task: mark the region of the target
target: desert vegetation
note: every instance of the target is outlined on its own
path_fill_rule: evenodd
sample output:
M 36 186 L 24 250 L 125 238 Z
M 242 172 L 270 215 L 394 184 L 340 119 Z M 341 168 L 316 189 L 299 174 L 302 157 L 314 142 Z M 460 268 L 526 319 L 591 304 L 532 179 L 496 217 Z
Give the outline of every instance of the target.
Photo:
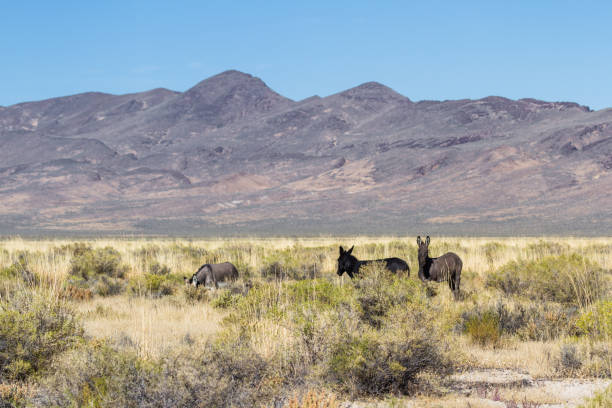
M 612 238 L 437 238 L 430 244 L 430 256 L 452 251 L 463 259 L 461 290 L 456 300 L 445 282 L 419 282 L 416 238 L 329 238 L 219 239 L 214 240 L 158 239 L 25 240 L 11 237 L 0 241 L 0 406 L 77 406 L 336 407 L 357 401 L 358 406 L 400 406 L 483 407 L 500 402 L 510 407 L 531 407 L 568 402 L 562 394 L 527 384 L 534 381 L 557 383 L 569 380 L 590 386 L 585 407 L 609 400 L 612 365 Z M 389 273 L 382 264 L 366 265 L 354 279 L 336 276 L 338 245 L 354 246 L 354 254 L 363 259 L 402 258 L 410 264 L 411 276 Z M 186 285 L 183 280 L 204 263 L 217 263 L 230 260 L 239 270 L 240 278 L 216 290 Z M 511 377 L 509 381 L 494 382 L 500 374 Z

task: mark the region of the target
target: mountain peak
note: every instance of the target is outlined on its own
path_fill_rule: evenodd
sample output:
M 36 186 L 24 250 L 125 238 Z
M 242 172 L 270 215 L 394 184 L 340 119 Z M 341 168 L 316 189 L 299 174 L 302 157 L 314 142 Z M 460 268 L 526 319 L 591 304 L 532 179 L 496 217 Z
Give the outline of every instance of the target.
M 403 102 L 410 101 L 409 99 L 390 88 L 378 82 L 370 81 L 349 89 L 338 94 L 339 96 L 350 99 L 357 99 L 376 100 L 390 102 Z
M 238 119 L 246 117 L 254 113 L 263 113 L 288 104 L 293 101 L 280 95 L 272 90 L 260 79 L 249 74 L 234 70 L 228 70 L 203 80 L 182 94 L 174 104 L 179 113 L 186 114 L 218 127 L 223 126 Z
M 239 85 L 268 88 L 262 80 L 249 74 L 235 70 L 228 70 L 202 80 L 186 92 L 186 93 L 198 90 L 202 88 L 209 92 L 214 87 L 229 88 Z

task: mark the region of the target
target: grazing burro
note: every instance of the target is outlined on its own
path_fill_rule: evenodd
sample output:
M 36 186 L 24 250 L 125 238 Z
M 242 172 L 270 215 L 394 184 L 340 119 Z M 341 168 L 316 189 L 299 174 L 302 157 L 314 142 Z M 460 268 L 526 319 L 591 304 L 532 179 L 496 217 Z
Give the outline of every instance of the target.
M 417 237 L 419 269 L 418 275 L 422 282 L 429 280 L 440 282 L 447 281 L 452 292 L 453 292 L 455 299 L 458 299 L 460 288 L 460 278 L 462 267 L 462 262 L 458 255 L 452 252 L 448 252 L 441 256 L 436 258 L 429 257 L 429 248 L 430 238 L 428 235 L 425 241 L 422 241 L 420 236 Z
M 215 288 L 218 288 L 218 283 L 238 279 L 238 272 L 235 266 L 229 262 L 223 262 L 225 263 L 213 264 L 204 264 L 189 278 L 185 277 L 184 280 L 187 284 L 190 284 L 196 287 L 200 285 L 209 286 L 214 285 Z
M 408 264 L 403 260 L 397 257 L 374 260 L 359 260 L 351 254 L 355 246 L 352 246 L 347 252 L 341 245 L 339 248 L 340 255 L 338 259 L 338 268 L 337 273 L 340 277 L 345 271 L 352 279 L 357 272 L 358 273 L 361 266 L 374 262 L 384 262 L 387 269 L 394 273 L 398 271 L 406 271 L 408 277 L 410 272 Z

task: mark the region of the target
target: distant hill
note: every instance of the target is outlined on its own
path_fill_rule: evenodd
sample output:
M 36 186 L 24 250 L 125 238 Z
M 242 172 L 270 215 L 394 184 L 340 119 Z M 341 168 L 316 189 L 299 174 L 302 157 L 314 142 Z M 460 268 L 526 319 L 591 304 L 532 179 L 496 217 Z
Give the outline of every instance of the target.
M 429 101 L 414 102 L 380 83 L 370 82 L 324 98 L 314 96 L 302 101 L 292 101 L 269 89 L 262 80 L 238 71 L 227 71 L 205 80 L 183 93 L 162 89 L 127 95 L 89 93 L 0 107 L 0 234 L 134 233 L 204 235 L 287 234 L 411 234 L 417 232 L 437 234 L 570 234 L 609 235 L 612 225 L 612 109 L 592 111 L 575 103 L 489 97 L 477 100 Z

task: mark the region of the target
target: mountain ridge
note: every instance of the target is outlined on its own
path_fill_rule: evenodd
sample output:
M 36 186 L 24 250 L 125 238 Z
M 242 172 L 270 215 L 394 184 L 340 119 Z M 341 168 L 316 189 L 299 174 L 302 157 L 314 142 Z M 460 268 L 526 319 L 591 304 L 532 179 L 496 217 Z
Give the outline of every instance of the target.
M 573 102 L 549 102 L 526 98 L 515 100 L 494 96 L 473 100 L 413 101 L 379 82 L 370 82 L 324 97 L 313 96 L 297 102 L 276 93 L 259 78 L 232 69 L 203 80 L 183 93 L 156 87 L 149 91 L 118 95 L 91 92 L 0 107 L 0 233 L 127 233 L 175 233 L 195 235 L 257 233 L 399 233 L 416 230 L 466 234 L 535 234 L 566 233 L 594 234 L 607 232 L 612 223 L 612 108 L 595 111 Z

